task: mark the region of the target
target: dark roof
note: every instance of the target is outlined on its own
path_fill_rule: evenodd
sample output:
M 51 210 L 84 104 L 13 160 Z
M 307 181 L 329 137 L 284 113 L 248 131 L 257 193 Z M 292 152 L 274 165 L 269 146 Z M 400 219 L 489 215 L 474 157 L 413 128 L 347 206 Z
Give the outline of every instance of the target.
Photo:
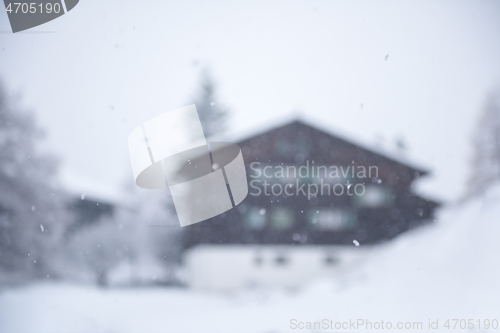
M 404 157 L 395 155 L 387 151 L 373 147 L 366 143 L 362 143 L 358 140 L 345 138 L 345 135 L 339 135 L 330 130 L 302 119 L 294 119 L 280 125 L 262 130 L 249 135 L 248 133 L 239 138 L 234 138 L 230 141 L 240 144 L 259 136 L 268 134 L 277 130 L 293 126 L 305 127 L 324 134 L 355 148 L 360 149 L 369 154 L 377 155 L 388 162 L 397 164 L 403 167 L 419 173 L 419 175 L 428 175 L 429 171 L 413 162 L 408 160 Z

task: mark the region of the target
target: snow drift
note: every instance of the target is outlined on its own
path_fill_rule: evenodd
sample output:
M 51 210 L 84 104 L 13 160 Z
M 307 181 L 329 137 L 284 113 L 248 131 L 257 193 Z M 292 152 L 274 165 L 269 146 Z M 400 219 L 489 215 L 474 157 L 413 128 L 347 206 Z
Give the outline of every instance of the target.
M 344 322 L 360 319 L 375 322 L 422 322 L 424 332 L 429 322 L 439 321 L 439 330 L 454 331 L 443 327 L 447 319 L 473 319 L 476 324 L 470 331 L 486 331 L 477 327 L 477 320 L 499 319 L 500 307 L 499 266 L 500 244 L 497 239 L 500 234 L 500 186 L 495 186 L 484 197 L 441 210 L 435 224 L 404 234 L 391 242 L 373 249 L 365 261 L 337 279 L 316 281 L 294 293 L 276 290 L 243 290 L 230 294 L 204 294 L 186 290 L 158 288 L 101 290 L 91 286 L 79 286 L 63 284 L 39 284 L 17 289 L 3 290 L 0 294 L 0 332 L 184 332 L 253 332 L 322 331 L 291 329 L 291 322 L 321 322 L 325 320 Z M 356 331 L 351 328 L 346 330 L 330 329 L 324 331 Z M 360 332 L 369 330 L 358 328 Z

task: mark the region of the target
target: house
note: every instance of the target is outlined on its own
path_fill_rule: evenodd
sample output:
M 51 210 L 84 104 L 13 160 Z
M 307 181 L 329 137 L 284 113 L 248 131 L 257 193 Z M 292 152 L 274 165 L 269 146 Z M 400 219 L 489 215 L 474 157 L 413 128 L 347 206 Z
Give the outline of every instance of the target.
M 64 190 L 70 198 L 67 203 L 68 209 L 72 214 L 72 219 L 66 228 L 66 235 L 68 236 L 86 227 L 101 223 L 104 220 L 112 218 L 117 208 L 118 203 L 123 201 L 123 195 L 118 191 L 113 188 L 105 186 L 101 183 L 66 168 L 62 168 L 59 175 Z
M 249 186 L 249 194 L 243 202 L 231 210 L 209 220 L 185 227 L 183 238 L 185 261 L 191 274 L 191 286 L 204 289 L 228 289 L 252 285 L 266 285 L 297 286 L 311 278 L 345 269 L 344 263 L 352 263 L 365 252 L 365 246 L 387 241 L 411 229 L 432 221 L 438 203 L 420 196 L 413 191 L 414 181 L 429 174 L 425 169 L 404 161 L 400 158 L 353 142 L 303 120 L 295 120 L 237 141 L 243 153 Z M 300 277 L 295 281 L 290 282 L 290 277 Z
M 115 209 L 114 203 L 98 200 L 91 197 L 78 196 L 73 196 L 73 199 L 69 201 L 68 208 L 72 213 L 73 218 L 72 223 L 69 224 L 66 229 L 66 236 L 70 235 L 86 227 L 102 222 L 103 219 L 108 219 L 113 216 Z

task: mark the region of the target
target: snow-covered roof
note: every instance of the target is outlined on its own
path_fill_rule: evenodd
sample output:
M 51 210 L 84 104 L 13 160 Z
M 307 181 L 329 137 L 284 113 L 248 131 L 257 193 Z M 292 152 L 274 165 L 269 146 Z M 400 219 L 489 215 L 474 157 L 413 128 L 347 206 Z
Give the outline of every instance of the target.
M 260 126 L 248 128 L 234 132 L 229 132 L 222 135 L 211 137 L 208 141 L 221 141 L 237 143 L 253 137 L 290 124 L 294 122 L 299 122 L 305 125 L 319 130 L 352 144 L 419 171 L 425 173 L 427 169 L 420 164 L 413 161 L 409 157 L 376 145 L 372 142 L 364 141 L 345 131 L 310 117 L 306 117 L 293 113 L 288 116 L 266 122 Z M 91 179 L 72 170 L 62 167 L 59 174 L 59 180 L 62 188 L 68 192 L 78 197 L 83 197 L 94 200 L 112 203 L 122 202 L 128 196 L 118 187 Z
M 406 154 L 385 148 L 384 146 L 374 144 L 374 142 L 367 141 L 345 131 L 332 126 L 309 116 L 305 117 L 295 112 L 290 115 L 269 121 L 262 125 L 255 128 L 249 128 L 235 132 L 231 132 L 218 136 L 212 137 L 209 141 L 214 141 L 224 140 L 229 142 L 238 143 L 250 138 L 290 124 L 294 122 L 299 122 L 305 125 L 319 130 L 337 138 L 394 161 L 400 164 L 407 166 L 424 174 L 429 172 L 427 167 L 415 161 Z
M 122 190 L 121 191 L 116 187 L 86 177 L 72 170 L 62 167 L 59 173 L 59 181 L 63 190 L 82 199 L 91 199 L 95 201 L 100 201 L 108 203 L 114 203 L 121 202 L 125 197 Z

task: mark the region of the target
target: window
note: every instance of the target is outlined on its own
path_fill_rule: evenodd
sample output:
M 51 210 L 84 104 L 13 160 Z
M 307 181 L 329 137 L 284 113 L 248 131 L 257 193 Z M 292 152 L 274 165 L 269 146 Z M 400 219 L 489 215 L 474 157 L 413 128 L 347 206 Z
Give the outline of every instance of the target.
M 376 185 L 367 184 L 365 187 L 365 191 L 363 195 L 359 195 L 354 196 L 355 203 L 359 206 L 364 207 L 369 207 L 374 208 L 379 207 L 390 206 L 393 202 L 393 198 L 391 189 L 387 187 L 380 185 Z
M 271 222 L 271 226 L 275 229 L 282 230 L 288 229 L 292 227 L 295 221 L 295 217 L 293 212 L 291 209 L 283 207 L 279 207 L 274 209 L 273 210 L 270 217 Z
M 282 254 L 280 254 L 275 258 L 275 262 L 277 266 L 284 266 L 289 264 L 290 260 L 288 257 Z
M 274 148 L 277 153 L 283 156 L 288 156 L 288 155 L 293 153 L 296 148 L 294 147 L 293 143 L 288 140 L 284 139 L 277 139 L 274 143 Z
M 330 254 L 329 254 L 325 257 L 324 258 L 324 264 L 330 266 L 331 266 L 335 265 L 339 263 L 339 259 L 336 257 Z
M 244 225 L 246 229 L 253 230 L 260 230 L 264 228 L 266 223 L 266 220 L 265 209 L 260 209 L 256 207 L 251 207 L 253 208 L 248 209 L 245 214 L 244 217 Z
M 254 166 L 251 166 L 250 170 L 250 178 L 251 180 L 256 179 L 262 179 L 263 177 L 263 166 L 259 164 L 258 164 Z
M 298 152 L 307 155 L 310 150 L 311 150 L 312 144 L 307 137 L 301 137 L 299 138 L 295 137 L 294 140 L 289 140 L 287 137 L 286 139 L 282 138 L 276 140 L 274 144 L 274 148 L 275 152 L 283 156 L 287 157 Z
M 253 261 L 255 266 L 259 267 L 262 266 L 263 262 L 263 259 L 261 255 L 258 255 L 254 257 Z
M 309 223 L 312 224 L 315 229 L 329 231 L 346 230 L 351 229 L 355 226 L 356 222 L 356 218 L 354 213 L 348 209 L 344 209 L 337 208 L 333 209 L 322 209 L 310 211 L 309 216 Z

